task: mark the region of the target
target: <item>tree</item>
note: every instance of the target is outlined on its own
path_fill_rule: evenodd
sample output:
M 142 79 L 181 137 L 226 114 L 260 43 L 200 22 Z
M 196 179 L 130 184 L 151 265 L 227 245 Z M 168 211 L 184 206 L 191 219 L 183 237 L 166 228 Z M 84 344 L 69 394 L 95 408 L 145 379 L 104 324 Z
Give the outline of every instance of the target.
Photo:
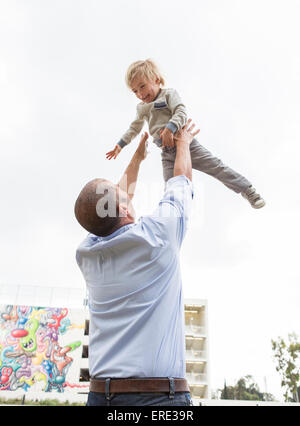
M 276 370 L 280 373 L 281 377 L 281 385 L 285 390 L 284 396 L 286 402 L 299 402 L 299 395 L 297 387 L 299 386 L 300 378 L 300 344 L 297 335 L 294 333 L 288 335 L 288 343 L 286 343 L 282 337 L 278 337 L 277 341 L 275 340 L 271 340 L 272 344 L 272 348 L 274 352 L 274 358 L 277 363 Z
M 229 399 L 227 390 L 226 381 L 224 381 L 223 397 L 223 398 L 221 396 L 221 399 L 225 399 Z
M 224 382 L 224 388 L 220 389 L 221 393 L 221 399 L 240 400 L 245 400 L 266 401 L 273 401 L 275 400 L 274 396 L 268 393 L 264 393 L 260 392 L 258 385 L 254 381 L 253 377 L 251 375 L 247 375 L 247 376 L 240 378 L 237 382 L 235 386 L 228 386 Z

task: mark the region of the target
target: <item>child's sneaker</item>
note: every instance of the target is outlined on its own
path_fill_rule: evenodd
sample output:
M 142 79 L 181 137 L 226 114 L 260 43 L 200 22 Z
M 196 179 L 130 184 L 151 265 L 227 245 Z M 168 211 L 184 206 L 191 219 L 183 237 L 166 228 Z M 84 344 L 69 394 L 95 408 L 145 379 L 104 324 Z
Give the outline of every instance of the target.
M 265 207 L 265 202 L 262 197 L 258 194 L 253 186 L 251 186 L 244 192 L 242 192 L 242 196 L 248 200 L 253 208 L 258 209 L 263 207 L 264 205 Z

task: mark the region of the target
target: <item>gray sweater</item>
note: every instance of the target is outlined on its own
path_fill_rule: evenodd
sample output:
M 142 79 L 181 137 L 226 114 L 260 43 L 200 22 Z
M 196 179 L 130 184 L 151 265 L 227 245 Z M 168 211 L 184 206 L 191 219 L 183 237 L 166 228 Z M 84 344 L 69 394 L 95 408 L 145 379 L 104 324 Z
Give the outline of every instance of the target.
M 150 103 L 145 103 L 141 102 L 137 106 L 136 118 L 131 124 L 129 128 L 122 137 L 118 143 L 122 148 L 130 143 L 142 130 L 145 121 L 148 123 L 150 135 L 155 139 L 160 139 L 160 135 L 159 131 L 167 127 L 174 133 L 185 125 L 187 120 L 186 108 L 176 90 L 168 88 L 170 89 L 162 89 L 155 100 Z

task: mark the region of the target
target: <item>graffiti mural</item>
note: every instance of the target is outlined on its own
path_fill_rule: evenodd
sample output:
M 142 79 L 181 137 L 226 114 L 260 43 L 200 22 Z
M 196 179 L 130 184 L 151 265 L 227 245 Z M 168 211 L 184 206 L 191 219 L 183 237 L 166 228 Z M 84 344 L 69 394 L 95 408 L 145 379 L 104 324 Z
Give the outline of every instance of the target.
M 0 390 L 12 390 L 23 389 L 27 391 L 31 389 L 48 392 L 55 391 L 62 392 L 68 387 L 77 386 L 67 381 L 68 372 L 73 362 L 74 353 L 81 345 L 81 340 L 68 340 L 68 334 L 74 336 L 71 329 L 84 327 L 72 324 L 67 308 L 54 308 L 21 306 L 5 305 L 0 307 Z

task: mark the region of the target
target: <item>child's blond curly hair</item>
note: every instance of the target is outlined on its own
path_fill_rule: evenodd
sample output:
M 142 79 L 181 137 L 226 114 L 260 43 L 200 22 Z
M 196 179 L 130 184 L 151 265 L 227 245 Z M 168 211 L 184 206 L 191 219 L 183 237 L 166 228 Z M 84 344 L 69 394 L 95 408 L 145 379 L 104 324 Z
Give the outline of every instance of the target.
M 149 59 L 143 60 L 145 61 L 140 60 L 133 63 L 128 67 L 125 78 L 127 86 L 131 89 L 131 84 L 135 77 L 140 76 L 147 78 L 149 80 L 156 80 L 157 77 L 160 81 L 161 86 L 165 86 L 165 80 L 161 72 L 158 67 L 153 60 Z

